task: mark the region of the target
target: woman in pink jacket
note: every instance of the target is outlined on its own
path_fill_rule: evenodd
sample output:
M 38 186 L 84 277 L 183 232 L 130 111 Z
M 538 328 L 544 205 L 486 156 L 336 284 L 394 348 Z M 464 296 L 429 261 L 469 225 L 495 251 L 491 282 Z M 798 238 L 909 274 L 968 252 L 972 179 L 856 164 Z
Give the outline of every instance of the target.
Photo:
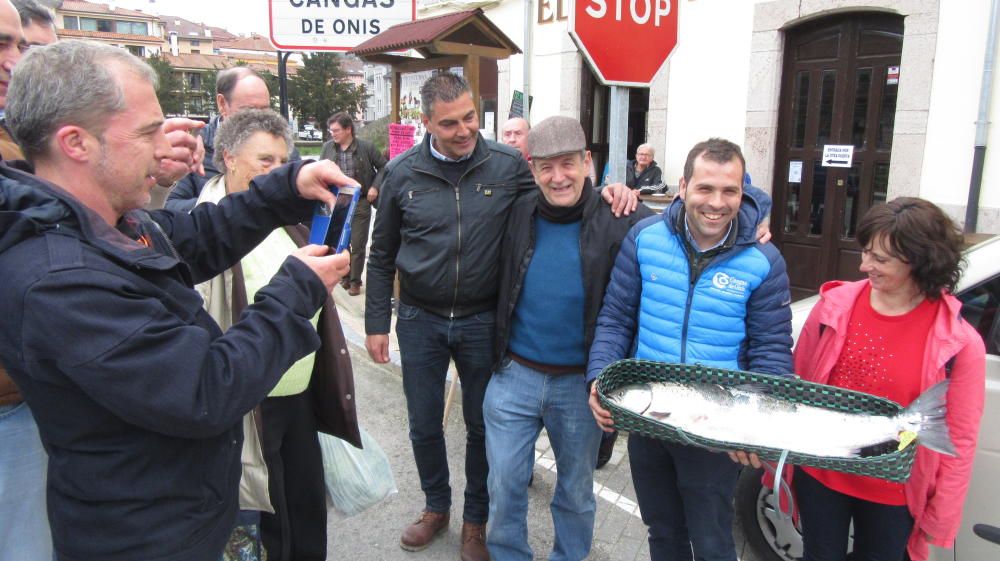
M 933 384 L 948 378 L 947 423 L 957 454 L 954 458 L 919 447 L 910 479 L 905 484 L 807 467 L 796 468 L 794 484 L 803 529 L 804 561 L 845 560 L 850 522 L 854 523 L 854 560 L 902 560 L 906 550 L 914 561 L 926 560 L 930 544 L 950 548 L 958 531 L 963 503 L 970 480 L 984 398 L 985 350 L 981 337 L 960 315 L 961 303 L 951 294 L 961 274 L 961 236 L 949 218 L 935 205 L 918 198 L 900 198 L 868 210 L 858 225 L 857 238 L 862 250 L 861 270 L 869 278 L 855 282 L 832 281 L 821 288 L 821 298 L 807 320 L 794 351 L 795 370 L 803 379 L 884 396 L 905 406 Z

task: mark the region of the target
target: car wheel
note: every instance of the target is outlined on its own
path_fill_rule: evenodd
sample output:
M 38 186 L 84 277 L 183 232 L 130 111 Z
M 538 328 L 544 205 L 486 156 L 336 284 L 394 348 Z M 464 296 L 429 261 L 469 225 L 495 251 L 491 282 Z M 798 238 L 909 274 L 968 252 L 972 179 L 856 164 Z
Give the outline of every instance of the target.
M 741 472 L 734 497 L 735 507 L 734 533 L 737 537 L 742 536 L 745 544 L 744 554 L 740 557 L 744 561 L 800 561 L 802 557 L 802 540 L 800 532 L 790 517 L 779 513 L 771 503 L 772 490 L 765 487 L 761 484 L 762 469 L 745 468 Z

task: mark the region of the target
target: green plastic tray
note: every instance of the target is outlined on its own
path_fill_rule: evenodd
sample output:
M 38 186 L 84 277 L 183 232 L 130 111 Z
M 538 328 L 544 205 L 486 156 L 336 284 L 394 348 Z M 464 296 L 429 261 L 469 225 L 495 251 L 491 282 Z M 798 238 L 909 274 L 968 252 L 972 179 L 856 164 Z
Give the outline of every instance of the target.
M 794 403 L 814 406 L 844 412 L 892 416 L 902 411 L 902 407 L 895 402 L 865 393 L 809 382 L 796 378 L 714 368 L 701 365 L 677 364 L 635 359 L 626 359 L 615 362 L 603 370 L 597 380 L 597 388 L 600 401 L 605 408 L 611 411 L 616 428 L 648 437 L 720 450 L 742 450 L 755 453 L 762 459 L 776 462 L 782 453 L 781 449 L 744 445 L 704 438 L 686 433 L 667 424 L 637 414 L 609 401 L 607 395 L 616 389 L 630 384 L 658 382 L 704 383 L 724 385 L 762 384 L 771 388 L 772 395 Z M 899 451 L 892 447 L 862 458 L 833 458 L 790 452 L 787 459 L 788 463 L 880 478 L 897 482 L 905 482 L 909 477 L 917 446 L 916 442 Z

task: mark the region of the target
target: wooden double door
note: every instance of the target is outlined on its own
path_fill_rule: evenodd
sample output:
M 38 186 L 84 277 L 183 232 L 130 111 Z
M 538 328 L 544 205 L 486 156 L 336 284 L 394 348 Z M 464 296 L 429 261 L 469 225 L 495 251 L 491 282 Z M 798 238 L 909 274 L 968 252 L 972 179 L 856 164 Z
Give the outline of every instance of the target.
M 859 279 L 860 250 L 854 238 L 858 219 L 872 206 L 886 201 L 899 78 L 903 36 L 903 17 L 888 14 L 854 13 L 821 19 L 790 30 L 786 38 L 773 196 L 772 231 L 787 264 L 794 299 L 812 295 L 827 279 Z M 849 145 L 851 154 L 849 165 L 843 155 Z

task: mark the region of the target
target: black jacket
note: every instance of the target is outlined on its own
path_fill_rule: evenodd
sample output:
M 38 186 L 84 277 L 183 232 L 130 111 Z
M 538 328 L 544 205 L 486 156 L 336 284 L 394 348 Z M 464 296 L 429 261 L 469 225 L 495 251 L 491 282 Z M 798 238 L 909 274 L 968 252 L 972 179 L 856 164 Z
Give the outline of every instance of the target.
M 626 177 L 625 184 L 629 187 L 635 189 L 640 189 L 644 187 L 662 187 L 662 171 L 654 160 L 645 170 L 636 176 L 636 164 L 634 160 L 629 160 L 626 168 Z
M 632 226 L 644 218 L 654 214 L 652 210 L 641 204 L 628 216 L 615 217 L 601 197 L 595 194 L 588 199 L 583 213 L 580 236 L 581 270 L 583 274 L 584 300 L 584 327 L 585 353 L 593 341 L 597 317 L 600 311 L 605 292 L 620 244 Z M 495 359 L 501 359 L 506 353 L 510 337 L 510 327 L 512 318 L 534 250 L 535 238 L 535 220 L 538 197 L 532 196 L 518 201 L 512 209 L 501 249 L 501 272 L 497 310 L 497 329 L 495 351 Z M 585 188 L 592 189 L 591 181 L 587 178 Z
M 468 166 L 458 185 L 448 182 L 430 151 L 430 135 L 425 135 L 423 142 L 391 161 L 383 174 L 368 266 L 365 318 L 367 334 L 385 334 L 389 332 L 391 316 L 390 302 L 395 272 L 399 270 L 400 294 L 402 301 L 444 317 L 461 317 L 495 308 L 499 267 L 500 243 L 511 205 L 520 194 L 533 194 L 536 188 L 526 162 L 514 148 L 479 137 Z
M 310 320 L 328 297 L 324 285 L 304 263 L 290 256 L 237 323 L 224 334 L 206 312 L 191 284 L 209 279 L 234 264 L 278 226 L 307 219 L 314 205 L 298 196 L 293 184 L 300 165 L 285 166 L 255 181 L 247 192 L 227 196 L 219 205 L 199 205 L 190 214 L 167 211 L 130 211 L 114 229 L 60 188 L 5 166 L 0 166 L 0 317 L 0 358 L 33 411 L 49 458 L 47 497 L 54 545 L 60 559 L 70 561 L 217 561 L 230 534 L 238 507 L 243 415 L 264 399 L 292 363 L 319 347 L 319 338 Z

